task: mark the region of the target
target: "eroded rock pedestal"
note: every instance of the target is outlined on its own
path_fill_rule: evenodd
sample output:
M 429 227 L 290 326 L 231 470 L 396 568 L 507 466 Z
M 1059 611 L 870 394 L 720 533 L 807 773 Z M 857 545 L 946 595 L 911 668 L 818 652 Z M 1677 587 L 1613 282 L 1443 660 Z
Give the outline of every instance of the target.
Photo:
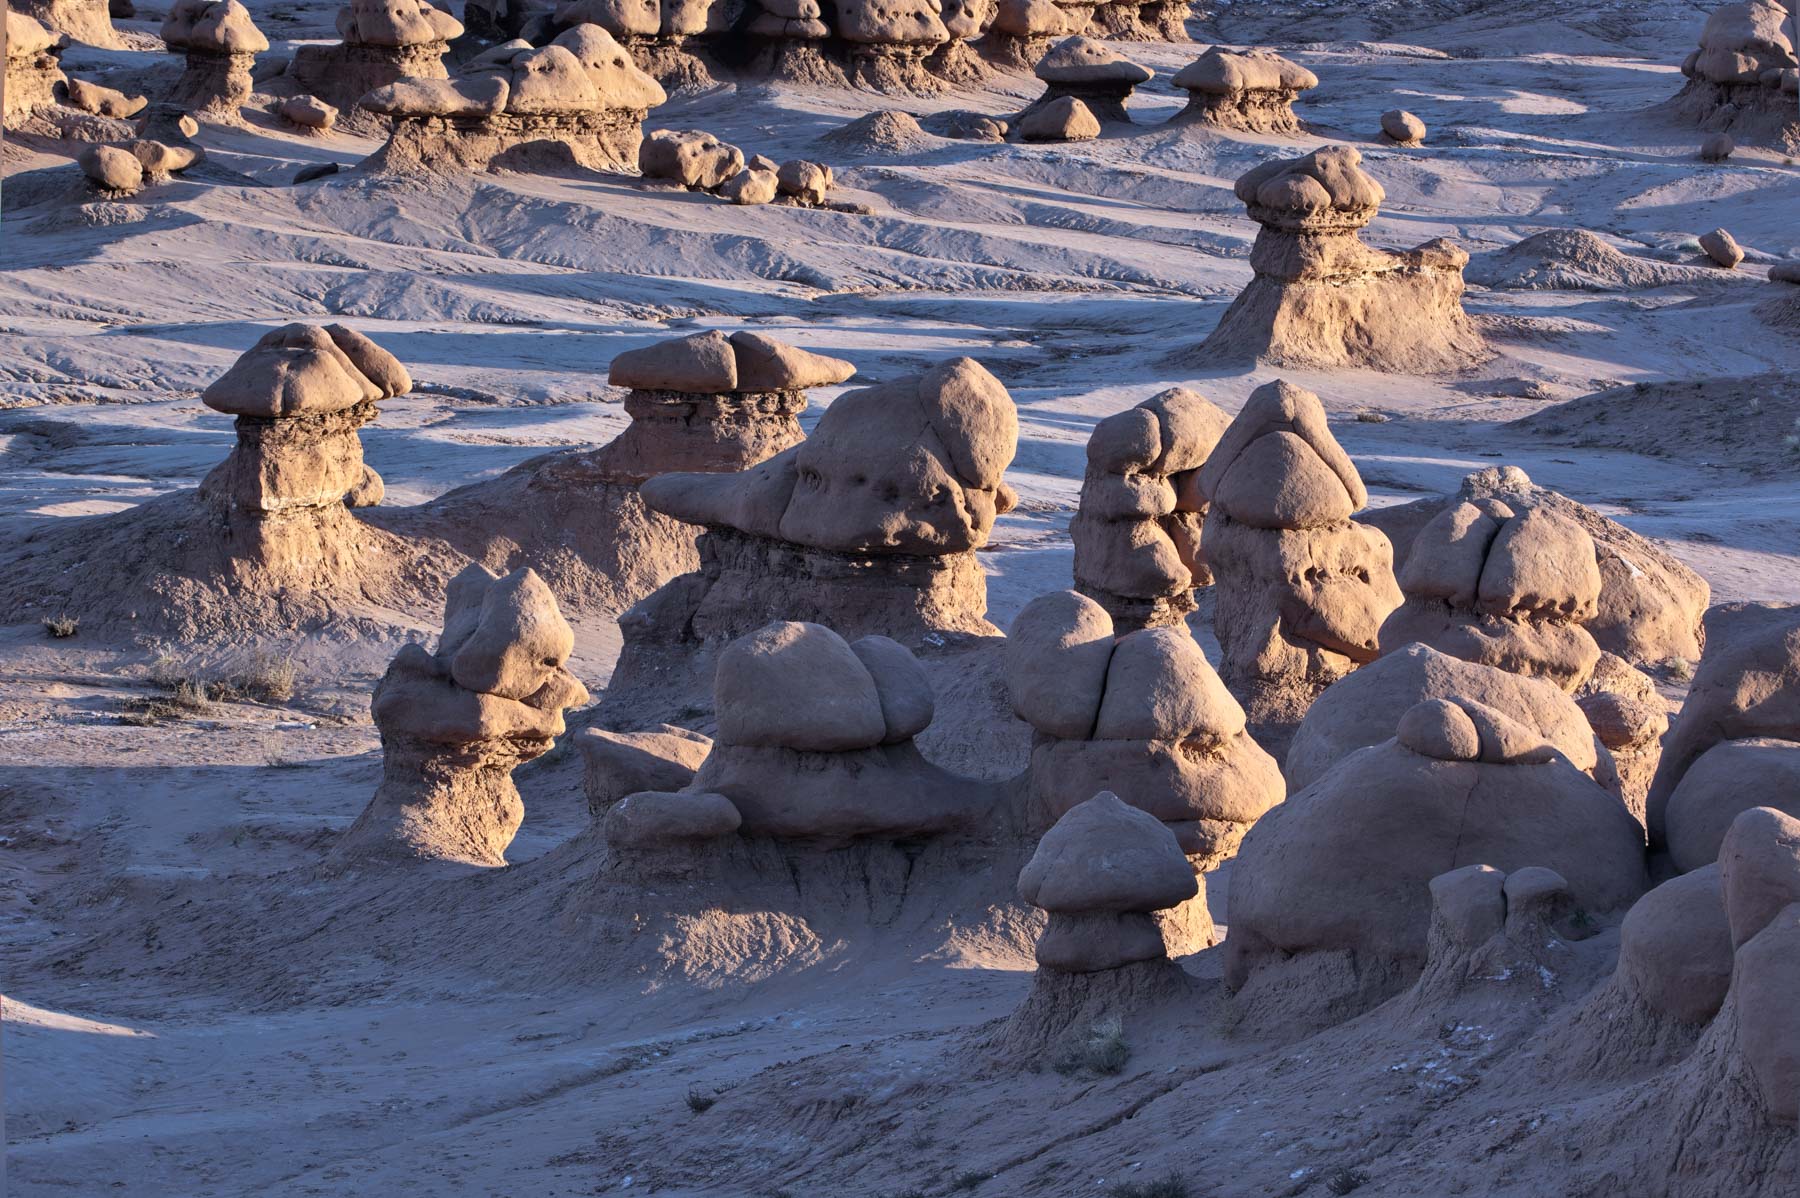
M 517 766 L 547 752 L 564 729 L 563 710 L 588 701 L 584 685 L 563 667 L 575 641 L 548 587 L 528 568 L 499 579 L 479 565 L 470 565 L 447 589 L 443 632 L 435 655 L 412 643 L 401 650 L 376 688 L 372 710 L 383 744 L 383 782 L 368 806 L 334 847 L 327 864 L 339 868 L 381 860 L 420 860 L 498 866 L 524 815 L 523 803 L 510 775 Z
M 1087 443 L 1087 462 L 1077 513 L 1070 524 L 1076 589 L 1101 604 L 1121 631 L 1177 623 L 1194 609 L 1193 589 L 1213 581 L 1203 555 L 1202 532 L 1207 505 L 1199 490 L 1197 476 L 1230 421 L 1223 411 L 1195 392 L 1174 387 L 1097 423 Z
M 1086 37 L 1075 36 L 1058 43 L 1036 63 L 1034 74 L 1046 84 L 1046 91 L 1021 114 L 1021 120 L 1065 97 L 1080 101 L 1100 122 L 1132 123 L 1125 106 L 1133 90 L 1154 76 L 1149 69 L 1131 61 L 1102 43 Z
M 1277 762 L 1248 735 L 1244 710 L 1225 688 L 1184 625 L 1131 632 L 1115 642 L 1113 625 L 1099 605 L 1073 592 L 1057 592 L 1033 599 L 1015 620 L 1006 645 L 1006 677 L 1014 712 L 1033 727 L 1027 827 L 1045 829 L 1099 790 L 1108 790 L 1165 824 L 1197 871 L 1215 868 L 1234 853 L 1250 825 L 1283 798 L 1284 786 Z
M 1221 647 L 1223 679 L 1245 706 L 1252 726 L 1280 757 L 1288 735 L 1323 689 L 1377 656 L 1381 624 L 1403 599 L 1393 575 L 1391 546 L 1383 533 L 1349 518 L 1367 503 L 1367 493 L 1353 463 L 1331 434 L 1318 397 L 1279 380 L 1256 389 L 1217 445 L 1196 480 L 1209 506 L 1205 522 L 1206 558 L 1214 573 L 1214 627 Z
M 1267 163 L 1238 179 L 1234 190 L 1260 228 L 1251 253 L 1254 277 L 1197 352 L 1196 360 L 1209 364 L 1261 362 L 1332 369 L 1356 366 L 1416 375 L 1460 370 L 1491 355 L 1461 307 L 1465 252 L 1442 238 L 1401 254 L 1365 246 L 1358 232 L 1375 217 L 1385 192 L 1360 166 L 1361 156 L 1353 147 L 1334 145 L 1297 159 Z
M 66 79 L 58 61 L 68 39 L 24 13 L 9 7 L 5 19 L 6 48 L 4 92 L 4 124 L 12 129 L 37 109 L 49 107 L 55 103 L 55 87 Z
M 338 12 L 337 29 L 344 41 L 336 45 L 298 45 L 286 72 L 301 90 L 319 97 L 348 114 L 368 92 L 405 80 L 443 80 L 449 76 L 443 61 L 450 40 L 464 34 L 462 23 L 423 0 L 354 0 Z
M 555 6 L 555 23 L 568 28 L 590 23 L 604 30 L 629 52 L 639 67 L 668 88 L 690 88 L 711 86 L 715 81 L 702 57 L 695 53 L 714 39 L 731 31 L 734 5 L 722 0 L 564 0 Z
M 375 89 L 360 99 L 362 108 L 393 120 L 389 141 L 369 161 L 381 171 L 438 173 L 449 167 L 480 171 L 496 164 L 525 169 L 540 162 L 613 172 L 636 166 L 645 115 L 666 98 L 660 85 L 636 66 L 629 54 L 598 25 L 580 25 L 540 49 L 523 42 L 504 43 L 471 60 L 453 78 L 409 79 Z
M 109 0 L 11 0 L 7 10 L 32 19 L 53 33 L 63 35 L 72 41 L 103 48 L 114 48 L 121 45 L 109 12 Z
M 1188 104 L 1171 120 L 1266 134 L 1296 135 L 1302 130 L 1291 106 L 1302 92 L 1318 86 L 1318 78 L 1310 71 L 1268 50 L 1238 52 L 1214 46 L 1175 75 L 1173 85 L 1190 93 Z
M 256 54 L 268 50 L 269 42 L 255 26 L 247 9 L 237 0 L 175 0 L 160 31 L 170 50 L 186 53 L 186 67 L 167 101 L 185 110 L 231 116 L 250 99 L 254 88 L 252 76 Z
M 1707 130 L 1728 131 L 1737 139 L 1793 148 L 1800 145 L 1800 64 L 1790 35 L 1789 10 L 1773 0 L 1753 0 L 1721 6 L 1710 14 L 1702 31 L 1699 47 L 1690 54 L 1680 68 L 1690 81 L 1669 104 L 1675 113 Z

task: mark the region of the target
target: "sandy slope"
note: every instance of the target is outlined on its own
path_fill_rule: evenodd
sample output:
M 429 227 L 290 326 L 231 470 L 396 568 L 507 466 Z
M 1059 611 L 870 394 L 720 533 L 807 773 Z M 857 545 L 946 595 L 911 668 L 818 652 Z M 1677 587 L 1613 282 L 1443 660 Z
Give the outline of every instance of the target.
M 727 88 L 670 102 L 651 125 L 707 128 L 756 153 L 826 157 L 868 215 L 727 205 L 622 179 L 501 176 L 425 185 L 348 175 L 291 188 L 303 164 L 358 161 L 374 143 L 342 135 L 303 141 L 262 121 L 202 133 L 214 170 L 123 204 L 76 204 L 73 168 L 47 144 L 8 145 L 0 274 L 0 526 L 7 535 L 190 486 L 227 450 L 230 428 L 195 395 L 269 324 L 342 317 L 402 357 L 421 385 L 363 435 L 393 504 L 417 503 L 551 447 L 604 442 L 624 421 L 603 373 L 611 355 L 680 330 L 755 327 L 857 362 L 861 382 L 890 378 L 948 354 L 974 354 L 1008 384 L 1022 411 L 1021 450 L 1009 477 L 1024 498 L 984 555 L 995 621 L 1069 578 L 1068 525 L 1094 420 L 1180 382 L 1233 408 L 1273 371 L 1197 377 L 1168 362 L 1204 337 L 1248 275 L 1249 224 L 1228 188 L 1249 165 L 1336 139 L 1357 142 L 1390 198 L 1369 239 L 1393 247 L 1451 235 L 1479 254 L 1548 228 L 1589 228 L 1641 259 L 1695 264 L 1694 235 L 1724 224 L 1752 251 L 1744 269 L 1658 289 L 1611 292 L 1471 289 L 1467 304 L 1502 355 L 1466 378 L 1289 373 L 1321 394 L 1381 504 L 1451 489 L 1465 471 L 1505 461 L 1657 538 L 1709 577 L 1716 598 L 1800 598 L 1800 455 L 1715 431 L 1688 439 L 1614 420 L 1600 436 L 1537 412 L 1611 386 L 1800 371 L 1800 337 L 1758 323 L 1769 261 L 1800 254 L 1800 169 L 1754 150 L 1707 168 L 1692 159 L 1696 136 L 1647 111 L 1674 92 L 1703 9 L 1694 3 L 1556 0 L 1523 29 L 1513 6 L 1347 2 L 1220 5 L 1217 37 L 1283 46 L 1325 80 L 1302 110 L 1319 134 L 1298 145 L 1157 126 L 1181 101 L 1165 82 L 1193 48 L 1127 47 L 1160 74 L 1134 104 L 1141 128 L 1070 148 L 941 142 L 896 157 L 822 148 L 817 139 L 873 107 L 1016 109 L 1037 87 L 1021 76 L 932 102 L 798 88 Z M 7 995 L 6 1096 L 13 1192 L 171 1194 L 894 1194 L 943 1191 L 966 1171 L 1000 1173 L 977 1193 L 1080 1195 L 1177 1167 L 1216 1194 L 1317 1193 L 1334 1169 L 1364 1170 L 1380 1193 L 1555 1193 L 1533 1118 L 1580 1122 L 1583 1094 L 1522 1087 L 1515 1026 L 1463 1044 L 1390 1021 L 1284 1047 L 1221 1043 L 1207 1007 L 1137 1048 L 1126 1075 L 1095 1083 L 988 1069 L 968 1047 L 972 1027 L 1008 1014 L 1029 988 L 1029 930 L 1004 914 L 954 937 L 928 923 L 877 915 L 807 943 L 789 925 L 691 922 L 674 934 L 684 967 L 632 936 L 669 896 L 643 895 L 639 912 L 587 907 L 567 842 L 586 822 L 576 768 L 563 752 L 521 777 L 529 814 L 505 876 L 338 894 L 303 871 L 365 802 L 379 770 L 365 704 L 375 664 L 313 645 L 300 698 L 283 708 L 238 703 L 159 729 L 117 723 L 149 653 L 11 628 L 0 642 L 0 953 Z M 329 38 L 330 4 L 251 4 L 271 38 Z M 155 82 L 156 55 L 73 50 L 76 72 Z M 1374 146 L 1378 113 L 1401 104 L 1433 129 L 1422 151 Z M 575 667 L 597 691 L 617 646 L 611 627 L 583 627 Z M 1445 1089 L 1417 1071 L 1442 1053 L 1464 1080 Z M 1584 958 L 1550 1006 L 1579 992 L 1596 967 Z M 713 1111 L 690 1113 L 688 1090 L 729 1091 Z M 1718 387 L 1707 402 L 1743 403 L 1746 388 Z

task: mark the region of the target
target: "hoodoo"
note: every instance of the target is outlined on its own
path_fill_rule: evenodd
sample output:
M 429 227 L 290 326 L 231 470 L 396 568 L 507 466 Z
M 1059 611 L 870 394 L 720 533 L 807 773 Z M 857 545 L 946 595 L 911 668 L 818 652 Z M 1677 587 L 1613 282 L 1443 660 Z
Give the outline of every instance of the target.
M 161 35 L 170 49 L 186 53 L 185 71 L 168 98 L 170 103 L 189 111 L 235 116 L 237 109 L 250 99 L 253 89 L 252 72 L 257 54 L 270 49 L 267 39 L 254 25 L 250 13 L 239 0 L 175 0 L 162 26 Z

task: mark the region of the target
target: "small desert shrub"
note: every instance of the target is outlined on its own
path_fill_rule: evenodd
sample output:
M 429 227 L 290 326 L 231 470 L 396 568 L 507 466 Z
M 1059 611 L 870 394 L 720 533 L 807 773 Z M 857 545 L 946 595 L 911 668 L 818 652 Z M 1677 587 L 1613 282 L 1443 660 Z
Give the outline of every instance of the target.
M 1109 1198 L 1187 1198 L 1190 1192 L 1186 1182 L 1175 1173 L 1169 1173 L 1160 1178 L 1146 1182 L 1122 1182 L 1111 1187 L 1108 1191 Z
M 291 659 L 266 651 L 258 651 L 251 656 L 239 671 L 219 680 L 219 685 L 228 688 L 236 694 L 264 703 L 285 703 L 295 694 L 296 671 Z
M 79 619 L 64 613 L 51 617 L 43 618 L 42 623 L 48 636 L 54 639 L 65 639 L 75 636 L 79 629 Z
M 1383 413 L 1370 411 L 1356 413 L 1355 422 L 1376 424 L 1389 422 L 1390 417 Z
M 1693 665 L 1685 657 L 1671 657 L 1666 664 L 1670 677 L 1678 681 L 1686 681 L 1691 680 L 1693 673 Z
M 1349 1168 L 1340 1168 L 1328 1176 L 1325 1182 L 1326 1189 L 1334 1195 L 1342 1196 L 1350 1194 L 1368 1181 L 1367 1175 L 1361 1171 Z
M 128 698 L 121 705 L 121 722 L 137 726 L 145 726 L 169 722 L 206 712 L 212 706 L 204 688 L 190 679 L 175 679 L 165 685 L 159 682 L 162 694 Z
M 1090 1029 L 1086 1037 L 1070 1044 L 1054 1062 L 1053 1067 L 1057 1072 L 1066 1075 L 1077 1073 L 1084 1070 L 1103 1075 L 1115 1075 L 1122 1071 L 1130 1056 L 1130 1050 L 1123 1037 L 1122 1024 L 1118 1017 L 1114 1016 L 1097 1021 Z
M 953 1182 L 951 1188 L 956 1191 L 963 1192 L 975 1190 L 991 1179 L 991 1174 L 975 1171 L 965 1171 L 957 1176 Z
M 718 1099 L 716 1094 L 706 1092 L 695 1087 L 688 1090 L 685 1100 L 689 1110 L 697 1114 L 705 1112 L 715 1105 Z

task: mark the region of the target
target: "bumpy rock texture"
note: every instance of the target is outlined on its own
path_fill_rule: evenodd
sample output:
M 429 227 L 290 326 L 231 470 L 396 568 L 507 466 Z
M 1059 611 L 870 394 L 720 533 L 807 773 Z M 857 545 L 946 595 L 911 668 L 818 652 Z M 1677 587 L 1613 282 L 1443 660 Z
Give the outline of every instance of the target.
M 5 19 L 6 41 L 4 115 L 5 128 L 12 128 L 37 109 L 55 104 L 55 86 L 65 80 L 59 60 L 68 38 L 20 11 L 9 7 Z
M 1102 792 L 1069 809 L 1045 834 L 1017 880 L 1021 897 L 1050 915 L 1035 950 L 1039 968 L 1067 973 L 1094 973 L 1167 957 L 1164 935 L 1151 913 L 1198 901 L 1198 912 L 1205 910 L 1201 888 L 1172 836 L 1157 821 L 1108 792 Z
M 298 45 L 286 72 L 300 88 L 349 113 L 366 93 L 403 81 L 444 80 L 449 76 L 443 61 L 450 40 L 464 34 L 462 23 L 423 0 L 353 0 L 338 12 L 336 26 L 343 41 L 336 45 Z
M 1152 78 L 1152 71 L 1128 59 L 1104 44 L 1086 37 L 1075 36 L 1058 43 L 1037 63 L 1034 74 L 1046 84 L 1046 90 L 1022 115 L 1022 123 L 1035 113 L 1066 97 L 1080 101 L 1099 122 L 1131 123 L 1125 106 L 1134 88 Z
M 1261 362 L 1332 369 L 1355 366 L 1404 373 L 1428 374 L 1461 369 L 1490 356 L 1484 342 L 1460 307 L 1467 253 L 1442 238 L 1401 254 L 1365 246 L 1358 233 L 1376 214 L 1385 194 L 1379 183 L 1362 169 L 1357 149 L 1333 145 L 1296 160 L 1277 160 L 1256 168 L 1236 181 L 1235 193 L 1261 227 L 1251 253 L 1255 276 L 1197 352 L 1196 360 L 1207 364 Z
M 7 11 L 32 19 L 54 34 L 66 36 L 69 40 L 103 48 L 115 48 L 121 44 L 112 24 L 108 0 L 11 0 Z
M 1602 651 L 1582 625 L 1597 614 L 1602 582 L 1592 539 L 1578 524 L 1552 512 L 1528 509 L 1520 514 L 1498 499 L 1456 503 L 1432 519 L 1416 536 L 1398 580 L 1407 601 L 1383 623 L 1379 640 L 1384 653 L 1417 641 L 1454 656 L 1528 676 L 1546 678 L 1568 692 L 1578 689 L 1592 676 Z
M 1759 604 L 1730 604 L 1711 608 L 1706 617 L 1707 648 L 1681 711 L 1667 737 L 1662 758 L 1648 795 L 1648 821 L 1652 846 L 1666 848 L 1678 869 L 1695 869 L 1715 857 L 1725 828 L 1746 808 L 1765 804 L 1800 816 L 1800 672 L 1800 607 Z
M 503 44 L 475 57 L 450 78 L 402 80 L 376 89 L 361 98 L 361 107 L 394 121 L 389 141 L 370 161 L 381 170 L 441 172 L 447 165 L 480 171 L 496 164 L 523 169 L 542 162 L 616 172 L 637 165 L 645 115 L 667 97 L 659 84 L 637 67 L 629 54 L 598 25 L 579 25 L 540 49 L 521 42 Z
M 973 553 L 987 542 L 994 520 L 1017 501 L 1002 477 L 1017 445 L 1017 414 L 1003 385 L 971 358 L 948 361 L 922 374 L 843 394 L 834 401 L 804 442 L 736 474 L 667 473 L 645 482 L 641 492 L 649 509 L 707 530 L 700 538 L 701 569 L 664 587 L 624 618 L 628 654 L 633 640 L 714 641 L 742 636 L 774 618 L 809 618 L 853 636 L 879 632 L 913 644 L 930 632 L 994 633 L 985 619 L 985 580 Z
M 564 667 L 575 640 L 548 587 L 528 568 L 500 578 L 475 563 L 451 582 L 446 597 L 444 629 L 435 655 L 414 644 L 401 650 L 374 691 L 373 712 L 384 750 L 383 781 L 372 801 L 333 849 L 330 862 L 339 867 L 381 859 L 412 859 L 498 866 L 524 815 L 523 803 L 510 777 L 514 768 L 548 751 L 565 728 L 562 711 L 587 702 L 586 688 Z
M 1089 438 L 1078 512 L 1070 523 L 1076 589 L 1099 602 L 1122 630 L 1175 623 L 1194 609 L 1193 588 L 1210 584 L 1212 577 L 1203 555 L 1202 532 L 1207 505 L 1198 488 L 1197 476 L 1231 419 L 1203 396 L 1182 388 L 1171 388 L 1125 411 L 1099 421 Z
M 1466 865 L 1492 865 L 1505 872 L 1540 864 L 1561 874 L 1575 903 L 1595 914 L 1625 909 L 1646 887 L 1641 830 L 1619 799 L 1595 783 L 1534 729 L 1483 703 L 1457 697 L 1419 702 L 1400 717 L 1395 738 L 1353 755 L 1264 816 L 1244 840 L 1234 871 L 1226 971 L 1228 985 L 1242 989 L 1260 970 L 1287 971 L 1291 959 L 1329 953 L 1345 964 L 1363 1001 L 1385 996 L 1423 966 L 1431 923 L 1431 879 Z
M 170 50 L 186 53 L 186 69 L 167 100 L 188 111 L 233 115 L 252 96 L 255 55 L 270 48 L 268 41 L 256 27 L 249 12 L 239 0 L 175 0 L 160 31 Z
M 1302 130 L 1291 106 L 1303 91 L 1318 87 L 1317 75 L 1273 52 L 1259 49 L 1241 52 L 1214 46 L 1175 75 L 1173 85 L 1190 93 L 1188 104 L 1173 120 L 1266 134 L 1295 135 Z
M 1208 507 L 1205 522 L 1206 559 L 1214 574 L 1214 627 L 1222 649 L 1222 677 L 1247 708 L 1252 726 L 1276 734 L 1297 724 L 1320 691 L 1377 655 L 1379 629 L 1403 598 L 1393 576 L 1391 548 L 1384 534 L 1349 518 L 1366 504 L 1367 493 L 1353 463 L 1330 432 L 1318 397 L 1280 380 L 1257 389 L 1221 438 L 1196 479 Z
M 1699 45 L 1682 64 L 1681 71 L 1690 81 L 1669 104 L 1675 113 L 1704 129 L 1731 132 L 1738 140 L 1790 147 L 1800 145 L 1800 64 L 1789 31 L 1789 10 L 1775 0 L 1753 0 L 1721 6 L 1711 13 L 1702 29 Z
M 638 489 L 646 479 L 668 471 L 739 472 L 802 442 L 798 416 L 808 407 L 807 389 L 842 382 L 855 371 L 847 361 L 807 351 L 761 333 L 711 331 L 619 353 L 610 365 L 610 383 L 629 388 L 623 405 L 632 422 L 615 440 L 597 448 L 560 451 L 528 460 L 496 478 L 457 489 L 427 504 L 381 516 L 383 525 L 416 538 L 440 538 L 460 552 L 493 566 L 529 564 L 543 576 L 569 611 L 608 619 L 700 564 L 694 526 L 646 508 Z
M 719 0 L 563 0 L 555 6 L 554 21 L 565 28 L 589 23 L 604 30 L 629 51 L 638 66 L 667 87 L 703 87 L 715 82 L 704 58 L 704 48 L 732 30 L 734 7 Z
M 1054 592 L 1031 601 L 1014 622 L 1006 646 L 1005 673 L 1015 713 L 1034 728 L 1029 781 L 1029 823 L 1041 829 L 1062 818 L 1098 790 L 1107 790 L 1166 824 L 1197 869 L 1212 869 L 1231 856 L 1252 824 L 1283 798 L 1284 788 L 1278 763 L 1249 736 L 1244 714 L 1183 625 L 1131 632 L 1115 642 L 1113 624 L 1101 606 L 1075 592 Z

